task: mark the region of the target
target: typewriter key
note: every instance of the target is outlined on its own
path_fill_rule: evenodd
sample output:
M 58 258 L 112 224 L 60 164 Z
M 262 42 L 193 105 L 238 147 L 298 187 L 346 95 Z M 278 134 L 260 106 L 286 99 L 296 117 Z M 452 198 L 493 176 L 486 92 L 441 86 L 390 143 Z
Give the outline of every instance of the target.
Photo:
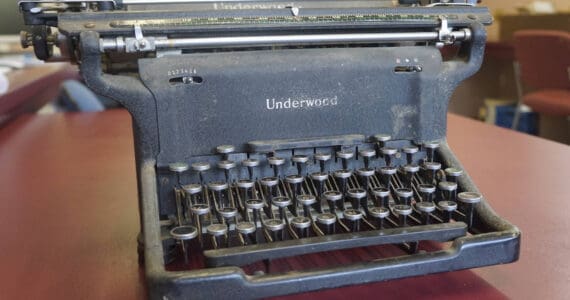
M 292 202 L 290 198 L 282 196 L 277 196 L 279 197 L 274 197 L 272 201 L 273 204 L 278 207 L 280 220 L 285 221 L 287 221 L 286 212 L 285 213 L 285 208 L 291 205 Z
M 446 168 L 445 171 L 446 177 L 446 181 L 457 183 L 458 177 L 459 177 L 463 174 L 463 170 L 456 168 Z
M 437 175 L 436 177 L 437 172 L 441 169 L 441 164 L 436 162 L 425 162 L 423 165 L 424 170 L 425 174 L 424 179 L 427 183 L 433 184 L 437 184 Z
M 233 207 L 226 207 L 219 210 L 220 215 L 224 218 L 225 222 L 228 226 L 229 227 L 231 219 L 236 217 L 238 213 L 238 212 L 237 208 Z
M 296 175 L 302 176 L 303 172 L 303 165 L 304 165 L 308 162 L 309 158 L 308 156 L 304 155 L 294 155 L 292 158 L 292 160 L 295 164 L 296 165 L 298 174 Z
M 359 156 L 361 156 L 363 158 L 364 168 L 367 169 L 369 168 L 371 159 L 376 156 L 376 151 L 373 149 L 363 149 L 359 151 Z
M 218 168 L 223 169 L 224 171 L 226 182 L 231 182 L 232 180 L 230 170 L 236 167 L 236 163 L 234 161 L 228 160 L 222 160 L 217 163 Z
M 349 189 L 347 192 L 348 197 L 353 200 L 351 201 L 352 205 L 352 208 L 357 210 L 360 209 L 360 205 L 366 206 L 366 200 L 367 194 L 366 190 L 359 188 L 355 188 L 357 189 Z
M 370 178 L 371 177 L 375 174 L 375 170 L 374 169 L 366 168 L 361 168 L 356 171 L 363 189 L 366 190 L 368 190 Z
M 245 204 L 247 209 L 251 209 L 252 210 L 253 218 L 253 223 L 257 225 L 261 218 L 260 210 L 265 206 L 263 201 L 259 199 L 248 199 Z
M 256 228 L 254 224 L 251 222 L 244 221 L 246 222 L 241 222 L 236 224 L 236 230 L 237 230 L 239 234 L 241 234 L 245 245 L 256 243 L 255 237 L 254 233 L 256 232 Z
M 322 206 L 322 195 L 324 188 L 324 182 L 328 179 L 328 175 L 327 173 L 315 172 L 310 175 L 311 178 L 316 189 L 316 194 L 319 199 L 318 198 L 317 205 L 317 209 L 319 213 L 323 213 Z
M 443 198 L 444 200 L 455 201 L 456 199 L 457 183 L 452 182 L 442 181 L 443 182 L 439 182 L 438 187 L 442 192 Z
M 228 246 L 229 239 L 227 239 L 227 236 L 228 228 L 226 225 L 222 224 L 211 224 L 213 225 L 209 225 L 206 229 L 207 233 L 211 235 L 213 239 L 213 245 L 215 249 L 222 247 L 224 245 Z
M 407 223 L 407 216 L 411 214 L 412 212 L 412 207 L 409 205 L 405 204 L 401 204 L 399 205 L 395 205 L 393 208 L 393 212 L 398 215 L 399 219 L 399 226 L 402 227 L 408 226 Z
M 283 240 L 284 238 L 284 233 L 283 228 L 284 230 L 285 225 L 283 221 L 279 219 L 269 219 L 264 222 L 264 227 L 269 231 L 271 238 L 271 240 L 275 242 L 276 241 Z
M 210 164 L 206 162 L 196 162 L 191 165 L 192 169 L 198 173 L 201 185 L 204 185 L 203 172 L 204 172 L 210 169 Z
M 343 218 L 351 222 L 351 232 L 356 232 L 360 231 L 360 221 L 363 217 L 362 212 L 356 209 L 348 209 L 343 212 Z
M 389 209 L 385 207 L 373 207 L 369 209 L 369 215 L 375 219 L 376 220 L 376 224 L 378 229 L 383 229 L 384 227 L 384 219 L 388 217 L 390 213 Z
M 280 166 L 284 164 L 285 163 L 285 159 L 280 157 L 273 156 L 268 158 L 268 162 L 271 167 L 272 168 L 273 168 L 274 173 L 274 177 L 275 177 L 279 178 L 280 174 L 279 170 Z
M 378 134 L 373 137 L 377 144 L 379 150 L 385 147 L 386 147 L 386 142 L 390 141 L 391 140 L 391 136 L 390 135 L 382 134 Z M 377 157 L 383 157 L 383 153 L 381 151 L 377 151 Z
M 406 160 L 408 165 L 409 165 L 413 164 L 414 160 L 413 158 L 414 154 L 418 152 L 419 151 L 418 147 L 414 146 L 407 146 L 402 148 L 402 153 L 403 151 L 406 155 Z
M 247 179 L 241 179 L 243 180 L 238 180 L 236 184 L 238 187 L 240 191 L 240 197 L 242 201 L 242 207 L 245 200 L 245 199 L 252 198 L 255 196 L 252 189 L 254 188 L 255 182 L 251 180 Z
M 419 166 L 415 165 L 411 165 L 409 164 L 404 166 L 403 165 L 403 169 L 405 174 L 405 186 L 411 188 L 412 186 L 414 173 L 415 175 L 419 170 Z
M 411 203 L 411 199 L 413 196 L 413 190 L 410 188 L 399 188 L 395 190 L 395 192 L 398 198 L 398 204 L 403 205 L 408 205 L 408 207 Z
M 451 219 L 454 211 L 457 209 L 457 203 L 453 201 L 440 201 L 439 203 L 438 201 L 438 206 L 442 211 L 444 213 L 444 217 L 443 222 L 450 222 Z
M 322 213 L 324 214 L 320 214 L 316 217 L 317 221 L 321 226 L 324 230 L 322 231 L 327 235 L 334 234 L 335 232 L 335 226 L 336 220 L 337 218 L 335 214 L 331 213 Z
M 393 174 L 394 176 L 397 172 L 397 168 L 395 167 L 385 166 L 387 167 L 382 167 L 380 168 L 380 172 L 382 176 L 382 182 L 385 188 L 391 189 L 390 188 L 390 184 Z
M 389 189 L 380 187 L 379 188 L 375 188 L 371 191 L 375 197 L 375 206 L 380 207 L 388 208 L 389 206 L 389 197 L 390 193 Z
M 265 194 L 265 198 L 268 204 L 265 210 L 266 215 L 270 218 L 273 218 L 272 205 L 272 200 L 275 195 L 275 188 L 278 184 L 279 182 L 279 178 L 277 177 L 265 177 L 261 179 L 261 185 L 265 187 L 266 192 Z
M 381 147 L 381 152 L 384 158 L 386 166 L 391 166 L 391 164 L 393 160 L 393 156 L 397 154 L 398 152 L 398 150 L 396 148 L 384 147 L 382 149 Z
M 422 184 L 418 185 L 418 190 L 421 196 L 421 201 L 431 202 L 433 201 L 433 197 L 436 190 L 435 186 L 434 186 L 430 184 Z
M 235 147 L 232 145 L 222 145 L 217 147 L 216 146 L 216 150 L 219 154 L 223 154 L 222 155 L 223 160 L 229 160 L 229 154 L 233 153 L 235 151 Z
M 182 196 L 179 188 L 181 188 L 181 179 L 180 177 L 182 173 L 188 170 L 188 164 L 181 162 L 169 164 L 169 170 L 175 173 L 177 177 L 177 182 L 175 186 L 174 193 L 176 208 L 177 213 L 176 217 L 177 219 L 177 223 L 180 227 L 184 222 L 184 212 L 182 200 Z
M 337 182 L 340 188 L 340 192 L 344 195 L 346 195 L 347 189 L 347 182 L 348 180 L 352 175 L 353 174 L 351 170 L 341 169 L 343 170 L 338 170 L 333 173 L 333 175 L 337 180 Z
M 203 226 L 204 218 L 203 216 L 208 214 L 210 211 L 210 207 L 206 204 L 196 204 L 191 206 L 190 210 L 194 216 L 195 226 L 200 234 L 198 236 L 199 242 L 200 240 L 200 244 L 203 248 L 203 244 L 202 235 L 201 236 Z
M 435 151 L 439 146 L 439 142 L 435 141 L 430 141 L 432 142 L 425 142 L 423 145 L 424 150 L 425 148 L 426 154 L 426 161 L 428 162 L 432 162 L 434 161 Z
M 173 228 L 170 232 L 170 234 L 173 238 L 179 242 L 182 252 L 184 259 L 185 264 L 188 264 L 188 248 L 187 241 L 195 238 L 198 234 L 196 227 L 188 225 L 184 225 L 186 226 L 181 226 Z
M 250 158 L 250 159 L 243 160 L 242 163 L 243 166 L 247 167 L 248 171 L 249 179 L 252 180 L 253 180 L 254 173 L 254 169 L 252 168 L 259 166 L 260 163 L 259 160 Z
M 337 201 L 338 201 L 342 200 L 343 196 L 342 193 L 341 193 L 337 191 L 328 191 L 323 194 L 323 195 L 326 200 L 327 200 L 329 208 L 329 212 L 331 213 L 335 213 L 335 208 Z
M 227 190 L 229 186 L 227 182 L 211 182 L 208 184 L 208 188 L 214 192 L 215 196 L 215 202 L 217 205 L 218 209 L 228 206 L 229 202 L 227 198 L 228 197 L 224 197 L 223 192 Z
M 482 197 L 482 195 L 478 193 L 474 192 L 462 192 L 457 195 L 458 202 L 459 201 L 465 204 L 466 208 L 465 217 L 468 228 L 472 228 L 473 222 L 474 206 L 481 201 Z
M 179 177 L 181 172 L 182 173 L 188 170 L 189 168 L 188 164 L 183 162 L 179 162 L 175 163 L 172 163 L 168 165 L 169 169 L 171 172 L 175 172 Z M 178 177 L 178 182 L 180 185 L 180 180 Z
M 354 153 L 353 151 L 349 149 L 344 149 L 346 150 L 343 150 L 336 152 L 336 156 L 342 160 L 342 165 L 343 169 L 348 169 L 348 160 L 354 157 Z
M 309 236 L 309 228 L 311 225 L 311 219 L 308 217 L 304 217 L 300 216 L 302 217 L 296 217 L 292 218 L 290 222 L 297 234 L 300 238 L 304 238 Z
M 319 162 L 320 167 L 320 171 L 321 173 L 325 173 L 326 168 L 325 167 L 326 160 L 327 161 L 331 159 L 331 154 L 327 153 L 317 153 L 314 155 L 314 159 Z
M 315 196 L 306 194 L 304 195 L 298 195 L 297 198 L 298 202 L 303 206 L 304 216 L 306 217 L 310 217 L 310 207 L 317 202 Z
M 298 204 L 297 195 L 301 193 L 301 185 L 304 180 L 303 176 L 297 175 L 290 175 L 285 178 L 285 182 L 289 183 L 291 191 L 293 203 L 292 207 L 290 207 L 290 211 L 295 215 L 293 216 L 299 216 L 297 209 L 298 208 Z
M 421 212 L 423 219 L 423 225 L 429 225 L 431 221 L 430 219 L 431 214 L 436 208 L 434 203 L 433 202 L 429 202 L 425 201 L 427 202 L 417 202 L 416 205 L 416 209 Z

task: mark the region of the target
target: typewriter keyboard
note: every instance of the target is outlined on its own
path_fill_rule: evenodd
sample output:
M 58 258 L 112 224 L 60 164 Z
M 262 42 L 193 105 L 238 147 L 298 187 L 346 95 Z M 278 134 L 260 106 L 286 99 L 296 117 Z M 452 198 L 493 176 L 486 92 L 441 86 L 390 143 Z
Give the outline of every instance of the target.
M 391 141 L 388 136 L 378 135 L 375 142 L 356 146 L 338 146 L 281 150 L 260 154 L 234 153 L 234 147 L 227 145 L 217 147 L 217 155 L 195 158 L 191 161 L 173 163 L 158 169 L 161 197 L 167 199 L 161 221 L 167 262 L 189 265 L 189 261 L 202 260 L 205 267 L 240 266 L 297 255 L 380 245 L 397 245 L 409 253 L 417 253 L 419 243 L 424 240 L 446 242 L 465 235 L 473 227 L 474 207 L 483 198 L 480 194 L 463 189 L 458 183 L 463 171 L 455 166 L 446 165 L 438 157 L 438 142 L 430 142 L 419 145 L 409 141 Z

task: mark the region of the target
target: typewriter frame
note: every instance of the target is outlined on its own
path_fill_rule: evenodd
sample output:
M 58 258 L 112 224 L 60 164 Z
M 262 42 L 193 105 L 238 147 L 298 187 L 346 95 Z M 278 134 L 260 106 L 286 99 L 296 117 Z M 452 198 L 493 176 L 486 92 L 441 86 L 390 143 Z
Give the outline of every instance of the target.
M 221 299 L 240 298 L 259 298 L 378 281 L 513 262 L 519 258 L 520 230 L 496 215 L 485 199 L 476 207 L 477 225 L 490 233 L 456 238 L 449 249 L 385 259 L 326 269 L 299 271 L 293 273 L 258 275 L 246 275 L 240 267 L 218 267 L 187 271 L 165 271 L 163 243 L 161 232 L 157 166 L 164 164 L 168 160 L 160 161 L 158 143 L 160 136 L 156 120 L 155 95 L 137 78 L 100 73 L 102 67 L 99 36 L 96 31 L 81 31 L 79 42 L 81 68 L 85 81 L 93 90 L 122 102 L 132 115 L 136 157 L 142 234 L 139 245 L 144 253 L 144 261 L 151 299 L 184 298 L 199 292 L 199 298 L 213 297 Z M 438 127 L 424 120 L 418 125 L 424 129 L 423 135 L 415 137 L 418 142 L 436 139 L 442 143 L 437 154 L 444 164 L 461 167 L 445 141 L 445 113 L 447 109 L 447 99 L 441 99 L 438 117 Z M 473 21 L 470 27 L 473 33 L 473 39 L 470 45 L 469 67 L 460 77 L 465 78 L 477 70 L 482 60 L 485 38 L 485 32 L 481 23 Z M 459 180 L 459 185 L 470 191 L 479 191 L 466 173 Z M 460 79 L 446 87 L 444 95 L 449 96 Z M 224 289 L 215 288 L 222 285 Z

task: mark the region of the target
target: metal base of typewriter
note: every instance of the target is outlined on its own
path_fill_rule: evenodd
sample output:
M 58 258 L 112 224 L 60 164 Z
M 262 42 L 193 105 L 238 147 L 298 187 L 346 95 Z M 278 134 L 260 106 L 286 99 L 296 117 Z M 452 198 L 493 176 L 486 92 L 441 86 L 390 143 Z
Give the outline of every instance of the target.
M 251 275 L 245 273 L 240 267 L 230 266 L 200 269 L 188 271 L 165 271 L 163 243 L 160 223 L 155 221 L 159 218 L 159 213 L 156 184 L 156 166 L 154 161 L 147 161 L 144 165 L 142 176 L 142 209 L 144 224 L 144 258 L 150 286 L 151 297 L 156 299 L 201 298 L 213 297 L 217 299 L 246 298 L 260 298 L 379 281 L 507 263 L 517 261 L 519 253 L 520 233 L 516 227 L 497 216 L 485 199 L 476 206 L 473 230 L 473 234 L 466 235 L 467 227 L 465 223 L 459 222 L 432 225 L 420 228 L 410 227 L 395 231 L 390 229 L 374 231 L 369 231 L 369 236 L 377 237 L 376 242 L 381 243 L 384 236 L 389 243 L 401 243 L 420 240 L 429 240 L 452 241 L 450 247 L 437 251 L 423 253 L 405 254 L 401 256 L 315 270 L 293 271 L 287 273 Z M 437 153 L 443 164 L 462 168 L 460 163 L 443 141 Z M 457 182 L 464 191 L 478 191 L 468 175 L 464 174 Z M 342 244 L 344 239 L 327 236 L 315 239 L 326 240 L 328 250 L 335 249 L 335 242 Z M 274 244 L 265 244 L 255 248 L 259 250 L 276 249 Z M 288 245 L 301 245 L 306 246 L 311 243 L 299 240 Z M 299 254 L 294 251 L 290 253 L 278 253 L 277 256 L 289 256 Z M 301 251 L 301 253 L 315 252 L 323 249 L 307 249 Z M 363 235 L 356 232 L 351 238 L 355 239 Z M 224 256 L 219 261 L 223 265 Z M 463 217 L 456 215 L 458 221 Z M 355 243 L 353 247 L 363 246 Z

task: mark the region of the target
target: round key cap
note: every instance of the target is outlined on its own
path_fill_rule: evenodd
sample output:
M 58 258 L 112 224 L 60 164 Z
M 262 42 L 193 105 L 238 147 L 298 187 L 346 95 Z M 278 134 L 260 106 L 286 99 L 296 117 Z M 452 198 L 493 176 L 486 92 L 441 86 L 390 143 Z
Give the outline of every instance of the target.
M 191 166 L 194 171 L 201 172 L 206 171 L 210 169 L 210 164 L 206 162 L 195 162 L 197 163 L 193 163 Z
M 381 167 L 380 169 L 380 173 L 383 175 L 393 175 L 397 173 L 397 168 L 395 167 L 391 167 L 387 166 L 385 167 Z
M 191 208 L 192 213 L 193 213 L 199 216 L 202 215 L 208 214 L 210 212 L 210 208 L 208 205 L 204 204 L 194 204 L 196 205 L 192 205 Z
M 280 157 L 272 156 L 274 157 L 270 157 L 267 159 L 269 164 L 273 166 L 279 166 L 284 164 L 285 163 L 285 159 Z
M 430 142 L 425 142 L 423 145 L 424 148 L 431 149 L 435 149 L 439 148 L 440 145 L 439 142 L 435 141 L 428 141 Z
M 299 175 L 289 175 L 285 177 L 285 181 L 288 183 L 293 184 L 299 184 L 303 182 L 305 178 Z
M 220 209 L 219 212 L 222 217 L 226 219 L 232 218 L 236 216 L 238 212 L 237 208 L 231 207 L 227 207 Z
M 368 158 L 376 156 L 376 151 L 373 149 L 361 149 L 363 150 L 359 150 L 359 155 L 362 157 L 366 157 Z
M 391 136 L 386 134 L 376 134 L 378 135 L 374 135 L 374 139 L 378 142 L 386 142 L 391 140 Z
M 423 166 L 424 166 L 424 168 L 428 170 L 437 171 L 441 169 L 441 164 L 437 162 L 425 162 Z
M 356 221 L 362 219 L 363 215 L 361 211 L 354 209 L 348 209 L 343 212 L 343 217 L 348 220 L 352 221 Z
M 447 201 L 443 200 L 445 201 L 439 201 L 438 204 L 439 208 L 444 211 L 452 212 L 456 210 L 457 208 L 457 203 L 453 201 Z
M 222 160 L 217 163 L 218 168 L 226 170 L 229 170 L 236 167 L 236 163 L 234 161 L 228 160 Z
M 296 217 L 292 218 L 290 222 L 295 228 L 299 229 L 303 229 L 308 228 L 311 224 L 311 219 L 307 217 L 305 217 L 299 216 L 301 217 Z
M 337 218 L 335 214 L 327 213 L 322 213 L 317 216 L 317 222 L 324 225 L 331 225 L 335 223 Z
M 237 180 L 237 185 L 239 188 L 250 189 L 248 188 L 253 188 L 255 183 L 251 180 L 243 179 L 238 181 Z
M 253 233 L 257 230 L 256 229 L 255 225 L 251 222 L 241 222 L 236 224 L 236 230 L 240 233 L 245 235 Z
M 372 191 L 373 195 L 377 197 L 388 197 L 390 193 L 390 191 L 386 188 L 374 188 Z
M 285 225 L 281 220 L 277 219 L 271 219 L 264 221 L 264 225 L 268 230 L 273 231 L 278 231 L 284 229 Z
M 217 147 L 216 146 L 216 151 L 220 154 L 227 154 L 231 153 L 235 151 L 235 147 L 232 145 L 221 145 Z
M 194 238 L 197 237 L 198 233 L 196 227 L 189 225 L 185 225 L 183 226 L 179 226 L 174 228 L 170 231 L 170 235 L 175 239 L 180 240 L 189 240 Z
M 409 188 L 399 188 L 395 190 L 397 196 L 403 198 L 409 198 L 413 196 L 413 190 Z
M 351 150 L 343 150 L 341 151 L 337 151 L 336 154 L 338 158 L 345 159 L 352 159 L 350 158 L 354 157 L 354 152 Z
M 347 192 L 348 196 L 355 199 L 361 199 L 367 196 L 366 190 L 357 188 L 358 189 L 349 189 Z
M 256 210 L 262 209 L 264 207 L 264 203 L 262 200 L 258 199 L 249 199 L 245 201 L 246 207 L 246 208 Z
M 259 166 L 260 163 L 259 160 L 251 158 L 242 161 L 242 165 L 246 167 L 255 167 Z
M 435 186 L 434 186 L 430 184 L 421 184 L 419 185 L 418 186 L 418 191 L 424 193 L 434 193 L 436 190 Z
M 396 215 L 405 216 L 410 215 L 412 212 L 412 207 L 409 205 L 395 205 L 393 208 L 394 213 L 398 214 Z
M 380 150 L 383 155 L 393 155 L 397 154 L 398 150 L 395 148 L 388 147 L 384 147 Z
M 329 201 L 333 201 L 333 202 L 341 200 L 343 196 L 342 193 L 341 193 L 337 191 L 328 191 L 323 194 L 323 196 Z
M 208 184 L 208 188 L 211 190 L 216 191 L 223 191 L 227 189 L 228 187 L 228 183 L 224 182 L 211 182 Z
M 187 185 L 183 185 L 182 188 L 185 192 L 191 195 L 196 194 L 202 192 L 202 186 L 199 184 L 189 184 Z
M 277 196 L 272 199 L 272 202 L 275 206 L 280 207 L 280 208 L 289 206 L 292 202 L 290 198 L 282 196 Z
M 380 218 L 382 219 L 388 217 L 390 213 L 389 209 L 384 207 L 371 207 L 373 208 L 369 208 L 369 212 L 372 217 L 376 218 Z
M 462 175 L 463 174 L 463 170 L 456 168 L 447 168 L 446 167 L 445 172 L 447 176 L 457 177 Z
M 222 224 L 211 224 L 213 225 L 209 225 L 206 229 L 209 234 L 213 236 L 219 236 L 227 234 L 228 228 L 226 225 Z
M 451 182 L 443 181 L 438 184 L 439 189 L 443 191 L 453 191 L 457 190 L 457 183 Z
M 413 165 L 407 164 L 409 165 L 405 165 L 403 168 L 404 171 L 410 173 L 415 173 L 419 171 L 419 166 L 415 165 L 411 164 Z
M 457 197 L 458 201 L 468 204 L 475 204 L 480 202 L 482 198 L 482 195 L 478 193 L 474 192 L 462 192 L 457 195 Z
M 417 204 L 416 202 L 416 207 L 420 212 L 425 213 L 430 213 L 434 211 L 435 211 L 436 207 L 434 203 L 432 202 L 418 202 Z
M 375 174 L 375 170 L 370 168 L 361 168 L 356 171 L 359 176 L 368 177 L 373 176 Z
M 261 185 L 268 187 L 272 187 L 277 185 L 279 183 L 279 179 L 276 177 L 265 177 L 261 179 Z
M 316 153 L 314 156 L 314 158 L 318 161 L 327 161 L 331 159 L 331 154 L 329 153 Z
M 307 163 L 309 159 L 309 157 L 305 155 L 294 155 L 291 159 L 293 162 L 298 163 Z
M 316 204 L 316 198 L 314 197 L 316 196 L 304 194 L 306 195 L 299 195 L 297 196 L 297 200 L 301 205 L 305 206 L 309 206 L 314 204 L 315 202 Z
M 189 168 L 188 164 L 183 162 L 175 162 L 177 163 L 172 163 L 168 165 L 170 171 L 180 173 L 187 171 Z
M 402 148 L 402 152 L 406 153 L 407 154 L 414 154 L 418 152 L 419 151 L 418 147 L 414 146 L 407 146 Z
M 351 177 L 352 176 L 352 172 L 351 170 L 347 170 L 341 169 L 343 170 L 338 170 L 333 173 L 333 175 L 335 178 L 346 179 Z
M 316 172 L 310 174 L 311 179 L 318 181 L 324 181 L 328 179 L 328 173 Z

